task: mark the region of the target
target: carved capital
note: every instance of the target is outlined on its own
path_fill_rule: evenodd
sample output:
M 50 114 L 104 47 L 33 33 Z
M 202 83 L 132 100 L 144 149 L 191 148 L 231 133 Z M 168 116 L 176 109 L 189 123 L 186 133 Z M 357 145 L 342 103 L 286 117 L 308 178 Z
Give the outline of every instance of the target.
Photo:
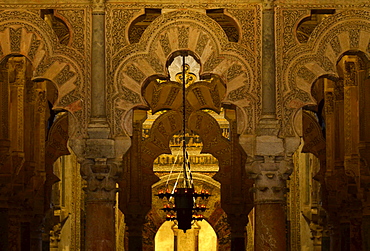
M 103 0 L 92 0 L 92 5 L 94 14 L 99 14 L 99 13 L 103 14 L 105 10 L 105 2 L 107 1 Z
M 269 10 L 274 8 L 275 4 L 275 0 L 264 0 L 263 3 L 263 9 L 265 10 Z
M 61 239 L 60 240 L 60 236 L 62 228 L 61 223 L 57 223 L 59 224 L 54 225 L 52 229 L 49 234 L 50 236 L 50 248 L 58 248 L 58 245 Z
M 256 160 L 251 163 L 247 163 L 246 171 L 249 177 L 255 180 L 255 182 L 253 190 L 256 194 L 255 199 L 255 203 L 259 204 L 262 203 L 277 203 L 285 201 L 284 195 L 287 191 L 286 185 L 286 181 L 292 172 L 293 170 L 293 163 L 291 158 L 283 159 L 281 161 L 280 157 L 270 156 L 265 156 L 261 158 Z
M 82 178 L 87 181 L 86 194 L 87 192 L 87 201 L 108 201 L 115 202 L 115 195 L 118 189 L 116 187 L 116 183 L 122 172 L 121 161 L 108 159 L 104 158 L 97 158 L 95 159 L 86 159 L 82 161 L 81 166 L 81 172 Z

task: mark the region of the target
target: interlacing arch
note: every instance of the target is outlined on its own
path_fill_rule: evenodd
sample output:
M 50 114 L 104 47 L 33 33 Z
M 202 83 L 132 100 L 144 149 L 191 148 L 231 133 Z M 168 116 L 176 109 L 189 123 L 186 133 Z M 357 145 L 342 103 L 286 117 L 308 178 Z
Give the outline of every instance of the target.
M 173 53 L 183 50 L 190 51 L 200 61 L 201 67 L 200 72 L 201 76 L 213 74 L 220 77 L 227 87 L 226 95 L 222 102 L 232 103 L 240 107 L 245 120 L 250 120 L 243 129 L 253 133 L 256 117 L 259 112 L 258 104 L 260 100 L 260 88 L 258 82 L 258 76 L 256 56 L 246 48 L 236 43 L 229 42 L 222 28 L 212 19 L 201 13 L 188 10 L 182 10 L 162 14 L 151 23 L 143 34 L 139 42 L 128 46 L 114 54 L 110 71 L 114 72 L 112 90 L 108 106 L 111 110 L 110 112 L 114 127 L 114 136 L 125 135 L 127 128 L 123 128 L 124 119 L 134 107 L 147 106 L 141 95 L 141 90 L 145 80 L 152 76 L 168 77 L 166 63 Z
M 356 52 L 361 52 L 368 58 L 370 58 L 370 11 L 351 10 L 338 13 L 325 19 L 316 27 L 307 43 L 293 48 L 286 53 L 292 55 L 288 65 L 283 73 L 282 86 L 281 91 L 282 101 L 283 135 L 288 136 L 292 136 L 295 134 L 293 128 L 293 119 L 296 112 L 303 106 L 316 103 L 311 94 L 311 90 L 312 86 L 317 79 L 322 76 L 329 76 L 329 78 L 339 78 L 336 66 L 342 55 L 349 51 Z
M 6 10 L 1 13 L 0 20 L 0 26 L 2 27 L 0 31 L 0 61 L 5 60 L 8 56 L 17 55 L 21 55 L 25 57 L 32 63 L 33 69 L 33 73 L 32 80 L 36 81 L 49 80 L 54 84 L 58 92 L 57 99 L 53 107 L 67 110 L 73 113 L 82 110 L 81 95 L 84 79 L 82 71 L 83 67 L 81 60 L 77 60 L 78 57 L 83 58 L 83 56 L 75 50 L 58 43 L 58 39 L 50 26 L 42 19 L 34 13 L 22 10 Z

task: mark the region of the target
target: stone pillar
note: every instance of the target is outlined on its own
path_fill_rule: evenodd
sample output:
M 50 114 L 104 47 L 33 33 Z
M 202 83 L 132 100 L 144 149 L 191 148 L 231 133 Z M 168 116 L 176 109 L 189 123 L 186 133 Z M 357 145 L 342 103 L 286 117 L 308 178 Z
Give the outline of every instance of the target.
M 92 66 L 91 64 L 92 75 L 91 82 L 92 80 L 91 97 L 92 95 L 91 104 L 91 109 L 92 123 L 96 120 L 103 119 L 104 121 L 106 114 L 106 98 L 105 90 L 106 92 L 105 73 L 106 69 L 105 60 L 105 0 L 93 0 L 92 19 Z
M 26 250 L 31 250 L 31 235 L 30 222 L 21 222 L 21 234 L 20 238 L 21 242 L 21 251 Z
M 331 176 L 334 172 L 335 160 L 335 145 L 336 133 L 335 129 L 336 125 L 335 120 L 335 97 L 334 84 L 329 79 L 324 79 L 325 91 L 324 97 L 325 101 L 325 112 L 326 136 L 325 140 L 326 144 L 326 165 L 321 167 L 321 169 L 326 169 L 325 175 Z
M 336 251 L 340 250 L 340 227 L 338 219 L 333 217 L 332 216 L 331 218 L 329 214 L 329 227 L 330 243 L 330 250 L 332 251 Z
M 9 208 L 8 215 L 8 250 L 20 251 L 21 249 L 21 218 L 20 218 L 22 214 L 18 208 Z
M 0 208 L 0 250 L 6 251 L 10 250 L 8 248 L 8 209 L 6 208 Z
M 353 205 L 351 205 L 352 209 L 350 212 L 350 250 L 353 251 L 359 250 L 363 250 L 362 243 L 363 245 L 362 236 L 362 206 L 360 201 L 357 201 L 357 203 L 353 203 Z M 367 238 L 369 237 L 364 237 Z
M 286 186 L 286 181 L 293 169 L 293 164 L 290 158 L 284 159 L 279 156 L 266 155 L 255 158 L 257 159 L 247 167 L 247 171 L 255 181 L 254 191 L 255 193 L 255 244 L 255 250 L 260 250 L 279 251 L 286 250 L 287 235 L 286 228 L 286 211 L 285 209 L 286 203 L 284 195 L 287 189 Z M 257 141 L 257 149 L 259 145 Z M 279 142 L 276 140 L 275 144 Z
M 238 215 L 234 215 L 228 214 L 227 216 L 227 220 L 230 226 L 231 232 L 231 251 L 246 250 L 246 238 L 245 240 L 246 234 L 246 226 L 248 222 L 248 215 L 242 214 Z
M 359 148 L 360 138 L 360 122 L 359 115 L 360 111 L 359 100 L 360 95 L 359 91 L 360 79 L 360 63 L 357 56 L 346 56 L 343 63 L 344 75 L 344 126 L 344 149 L 345 147 L 344 165 L 345 173 L 349 181 L 347 186 L 349 212 L 350 250 L 362 250 L 361 222 L 362 218 L 362 212 L 360 211 L 362 207 L 361 198 L 361 183 L 360 179 L 361 175 L 361 164 Z
M 143 247 L 143 226 L 145 222 L 145 216 L 144 214 L 140 214 L 140 212 L 137 212 L 137 214 L 125 214 L 125 222 L 127 227 L 128 227 L 127 231 L 128 237 L 128 251 L 141 251 Z
M 82 162 L 81 171 L 82 177 L 87 181 L 86 196 L 86 230 L 85 234 L 86 250 L 103 251 L 115 251 L 115 208 L 114 210 L 117 189 L 115 185 L 120 174 L 120 163 L 114 162 L 105 158 L 97 158 L 95 159 L 86 159 Z
M 344 85 L 343 81 L 337 81 L 336 83 L 335 81 L 334 96 L 334 107 L 335 105 L 334 113 L 335 121 L 334 119 L 335 129 L 335 135 L 338 135 L 337 136 L 334 141 L 335 143 L 335 169 L 339 169 L 340 166 L 343 166 L 344 158 L 344 126 L 342 126 L 344 119 Z
M 31 250 L 40 251 L 42 250 L 42 245 L 43 227 L 44 219 L 43 215 L 35 215 L 33 221 L 32 221 L 30 226 L 31 228 L 30 238 L 31 244 Z M 43 204 L 44 203 L 40 204 L 43 205 Z
M 344 124 L 344 135 L 345 159 L 344 166 L 346 174 L 347 175 L 354 179 L 354 180 L 359 186 L 360 169 L 359 148 L 359 134 L 360 130 L 359 121 L 359 97 L 358 64 L 359 64 L 357 56 L 346 56 L 344 63 L 345 74 L 344 79 Z
M 370 251 L 370 237 L 369 239 L 370 233 L 370 215 L 363 215 L 362 222 L 362 231 L 363 249 L 365 251 Z
M 265 0 L 263 5 L 262 22 L 262 116 L 265 118 L 271 118 L 275 119 L 276 114 L 276 107 L 275 72 L 275 31 L 274 0 Z
M 0 97 L 2 101 L 0 103 L 0 167 L 2 167 L 8 159 L 10 154 L 9 153 L 10 146 L 9 135 L 9 90 L 8 75 L 8 71 L 7 66 L 1 65 L 0 72 Z
M 178 251 L 178 231 L 179 231 L 176 225 L 175 224 L 170 228 L 173 230 L 174 236 L 174 251 Z
M 195 251 L 199 251 L 199 232 L 201 228 L 197 223 L 196 221 L 193 227 L 194 231 L 194 240 L 195 238 L 194 249 Z

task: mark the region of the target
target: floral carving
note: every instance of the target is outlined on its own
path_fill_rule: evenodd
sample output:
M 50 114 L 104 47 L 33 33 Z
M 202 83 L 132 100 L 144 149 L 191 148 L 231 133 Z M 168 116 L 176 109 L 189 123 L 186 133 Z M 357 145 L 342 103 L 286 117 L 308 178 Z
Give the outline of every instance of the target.
M 246 102 L 253 107 L 260 102 L 260 72 L 258 68 L 260 55 L 256 49 L 257 56 L 252 53 L 250 49 L 237 43 L 229 42 L 224 30 L 214 21 L 206 15 L 189 10 L 182 10 L 165 13 L 157 17 L 146 29 L 139 42 L 122 48 L 113 55 L 108 64 L 110 69 L 108 77 L 108 83 L 115 83 L 108 86 L 108 106 L 111 111 L 108 119 L 116 120 L 111 123 L 118 126 L 123 119 L 113 115 L 117 106 L 124 111 L 123 116 L 135 105 L 141 104 L 145 105 L 138 90 L 144 83 L 147 78 L 153 75 L 168 77 L 166 71 L 166 62 L 169 55 L 183 48 L 193 51 L 200 59 L 203 73 L 210 73 L 219 75 L 224 79 L 228 79 L 233 90 L 239 88 L 242 83 L 254 98 L 247 100 L 238 100 L 238 105 Z M 111 14 L 115 9 L 123 8 L 121 4 L 110 4 L 108 8 Z M 258 116 L 260 107 L 251 108 L 252 116 Z M 143 63 L 147 66 L 145 70 L 140 68 Z M 107 51 L 113 51 L 110 44 Z M 201 102 L 202 98 L 198 95 L 198 102 Z M 222 100 L 214 100 L 218 105 Z M 167 102 L 172 102 L 169 96 Z M 107 18 L 113 22 L 111 16 Z M 248 13 L 253 13 L 249 8 Z M 259 120 L 255 118 L 251 122 Z
M 309 39 L 306 44 L 294 45 L 285 53 L 280 46 L 286 37 L 278 32 L 277 44 L 277 54 L 282 56 L 278 57 L 277 68 L 282 69 L 282 73 L 277 74 L 279 80 L 278 89 L 278 114 L 283 116 L 283 125 L 286 135 L 294 135 L 294 131 L 287 124 L 291 122 L 290 116 L 293 116 L 295 109 L 307 104 L 314 102 L 310 97 L 310 93 L 307 93 L 304 98 L 301 94 L 293 98 L 289 92 L 302 93 L 303 89 L 309 89 L 296 82 L 296 77 L 299 76 L 309 83 L 312 84 L 315 79 L 321 75 L 337 75 L 335 64 L 338 60 L 338 58 L 344 51 L 342 39 L 347 37 L 351 48 L 360 50 L 359 32 L 370 33 L 368 11 L 364 10 L 349 10 L 336 13 L 322 20 L 312 32 Z M 315 72 L 309 73 L 303 68 L 307 65 L 315 65 Z M 328 54 L 327 49 L 330 46 L 335 55 Z M 277 24 L 278 27 L 285 27 L 285 24 Z M 288 108 L 294 103 L 296 108 Z M 287 10 L 285 11 L 299 11 L 299 9 Z M 279 22 L 282 22 L 282 18 L 278 17 Z M 281 102 L 281 98 L 286 101 Z

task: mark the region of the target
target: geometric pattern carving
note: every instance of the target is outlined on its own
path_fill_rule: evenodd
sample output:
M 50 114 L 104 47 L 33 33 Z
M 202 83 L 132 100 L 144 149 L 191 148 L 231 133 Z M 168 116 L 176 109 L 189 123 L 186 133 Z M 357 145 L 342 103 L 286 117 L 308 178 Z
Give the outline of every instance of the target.
M 82 6 L 78 11 L 72 11 L 77 16 L 69 16 L 67 9 L 63 13 L 72 21 L 75 34 L 73 43 L 79 51 L 66 46 L 60 46 L 57 37 L 50 26 L 39 16 L 38 12 L 32 13 L 33 12 L 24 11 L 25 7 L 21 5 L 18 7 L 24 10 L 3 11 L 0 17 L 0 22 L 3 28 L 0 32 L 1 59 L 6 56 L 14 53 L 26 56 L 31 62 L 35 69 L 33 79 L 47 79 L 51 81 L 56 85 L 58 93 L 58 98 L 54 106 L 69 110 L 71 104 L 67 101 L 74 102 L 86 93 L 84 82 L 85 84 L 89 74 L 85 65 L 88 61 L 89 52 L 86 53 L 83 51 L 87 36 L 89 32 L 83 31 L 82 26 L 86 25 L 85 20 L 86 6 Z M 74 98 L 65 98 L 74 90 Z M 83 123 L 81 116 L 77 121 Z M 89 104 L 89 100 L 82 104 Z M 86 97 L 90 97 L 87 93 Z M 65 101 L 61 102 L 62 98 Z
M 284 55 L 284 57 L 277 57 L 277 69 L 282 69 L 281 74 L 277 74 L 278 80 L 277 90 L 278 92 L 278 116 L 282 118 L 282 122 L 285 136 L 294 136 L 294 131 L 292 125 L 292 117 L 298 109 L 305 105 L 315 103 L 310 94 L 311 86 L 318 77 L 326 75 L 330 75 L 334 77 L 338 77 L 335 65 L 341 55 L 348 50 L 359 50 L 367 53 L 365 43 L 361 43 L 359 39 L 368 37 L 370 34 L 370 19 L 369 12 L 364 10 L 359 11 L 349 10 L 348 11 L 338 12 L 322 20 L 312 32 L 309 39 L 306 44 L 296 45 L 291 44 L 289 53 L 285 53 L 284 49 L 280 45 L 285 44 L 286 37 L 279 33 L 277 39 L 277 54 Z M 299 9 L 290 8 L 290 10 L 278 11 L 279 15 L 284 12 L 284 20 L 290 15 L 289 12 L 293 12 L 291 16 L 298 18 L 297 12 Z M 285 27 L 282 17 L 277 17 L 277 27 Z M 291 20 L 291 24 L 299 21 Z M 367 33 L 364 37 L 359 35 Z M 302 96 L 302 92 L 307 92 Z
M 180 50 L 192 51 L 200 61 L 203 71 L 199 74 L 216 74 L 222 79 L 228 79 L 226 90 L 234 90 L 243 86 L 251 97 L 248 101 L 243 99 L 239 100 L 237 105 L 242 106 L 251 105 L 254 119 L 250 121 L 258 121 L 259 111 L 257 104 L 260 99 L 259 74 L 257 70 L 252 70 L 257 68 L 257 56 L 243 46 L 229 42 L 224 32 L 217 23 L 204 14 L 188 10 L 165 13 L 157 17 L 146 29 L 142 35 L 139 42 L 123 48 L 115 54 L 108 64 L 112 70 L 108 77 L 113 86 L 108 88 L 113 92 L 108 94 L 108 107 L 112 111 L 108 114 L 114 114 L 114 109 L 124 110 L 123 118 L 134 107 L 133 103 L 123 97 L 122 86 L 141 96 L 141 91 L 146 79 L 155 75 L 168 77 L 165 71 L 167 59 L 170 54 Z M 123 125 L 114 117 L 109 115 L 116 128 Z M 192 93 L 197 96 L 197 90 L 194 86 Z M 114 135 L 123 130 L 114 129 Z M 110 10 L 114 11 L 114 5 L 110 5 Z M 225 98 L 223 102 L 234 102 Z M 219 104 L 222 100 L 214 101 Z M 140 105 L 146 106 L 145 102 Z M 167 101 L 163 99 L 162 104 Z
M 86 27 L 85 25 L 86 11 L 83 9 L 65 9 L 61 10 L 57 10 L 55 14 L 63 16 L 64 18 L 68 20 L 69 24 L 72 28 L 71 29 L 71 33 L 73 33 L 72 41 L 70 41 L 70 46 L 73 48 L 77 49 L 81 54 L 85 54 L 85 42 L 86 38 L 85 29 L 82 27 Z
M 331 41 L 330 44 L 332 48 L 336 55 L 337 56 L 339 55 L 342 50 L 341 47 L 339 39 L 336 35 Z
M 10 28 L 10 42 L 11 48 L 9 49 L 13 52 L 18 52 L 19 54 L 20 50 L 21 36 L 22 29 L 19 28 L 17 29 Z

